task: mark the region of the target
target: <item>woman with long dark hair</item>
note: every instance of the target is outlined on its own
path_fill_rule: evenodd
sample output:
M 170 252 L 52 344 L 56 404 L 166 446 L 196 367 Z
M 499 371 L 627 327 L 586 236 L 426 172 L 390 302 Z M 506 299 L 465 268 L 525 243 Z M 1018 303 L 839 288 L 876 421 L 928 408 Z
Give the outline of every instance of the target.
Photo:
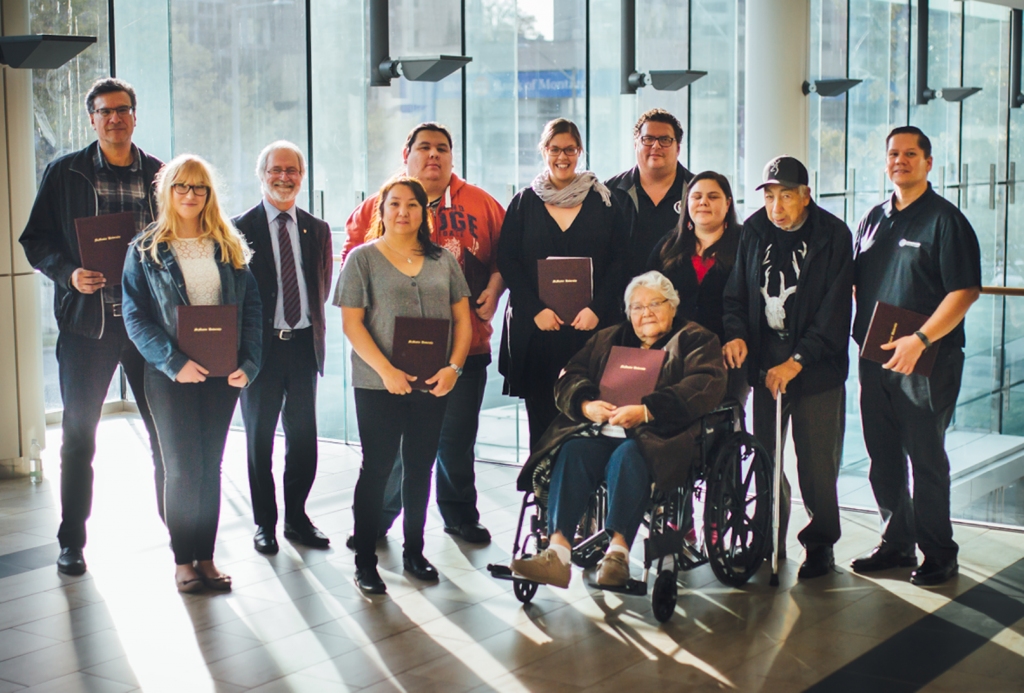
M 423 557 L 423 534 L 432 471 L 449 394 L 461 372 L 469 351 L 472 334 L 468 297 L 470 292 L 456 257 L 431 241 L 427 194 L 417 179 L 399 175 L 385 183 L 379 192 L 377 209 L 366 242 L 348 254 L 338 283 L 334 303 L 341 307 L 344 333 L 352 345 L 352 377 L 363 460 L 353 499 L 356 585 L 365 592 L 379 595 L 387 590 L 378 572 L 375 549 L 386 483 L 400 449 L 403 463 L 402 494 L 404 513 L 404 569 L 424 582 L 439 579 L 436 569 Z M 391 364 L 396 317 L 446 319 L 453 324 L 446 365 L 425 381 L 430 390 L 412 390 L 413 377 Z
M 158 219 L 143 231 L 127 254 L 123 277 L 123 314 L 127 333 L 147 362 L 144 381 L 165 467 L 164 508 L 176 565 L 175 581 L 180 592 L 189 593 L 207 589 L 230 591 L 232 578 L 220 572 L 212 561 L 220 511 L 221 465 L 226 437 L 240 389 L 256 378 L 261 361 L 261 303 L 255 280 L 247 267 L 251 253 L 244 239 L 221 211 L 209 164 L 195 155 L 180 155 L 163 167 L 156 176 Z M 237 305 L 237 369 L 226 377 L 211 377 L 208 370 L 182 352 L 177 342 L 177 310 L 178 306 Z
M 573 122 L 561 117 L 546 124 L 539 145 L 546 166 L 529 187 L 515 196 L 507 209 L 498 246 L 497 264 L 510 293 L 499 358 L 499 369 L 505 378 L 504 393 L 524 399 L 529 421 L 531 451 L 535 451 L 538 441 L 558 414 L 553 388 L 562 369 L 583 346 L 598 326 L 605 327 L 618 318 L 618 299 L 626 282 L 622 275 L 626 250 L 615 223 L 610 191 L 589 171 L 576 169 L 583 152 L 580 132 Z M 581 309 L 575 317 L 564 321 L 539 299 L 538 260 L 556 256 L 592 258 L 593 297 L 590 305 Z
M 656 245 L 648 262 L 647 269 L 659 271 L 670 280 L 680 296 L 679 318 L 696 322 L 715 333 L 721 342 L 725 334 L 722 322 L 724 288 L 734 263 L 742 226 L 738 219 L 730 185 L 726 177 L 713 171 L 704 171 L 693 178 L 687 186 L 685 204 L 677 226 Z

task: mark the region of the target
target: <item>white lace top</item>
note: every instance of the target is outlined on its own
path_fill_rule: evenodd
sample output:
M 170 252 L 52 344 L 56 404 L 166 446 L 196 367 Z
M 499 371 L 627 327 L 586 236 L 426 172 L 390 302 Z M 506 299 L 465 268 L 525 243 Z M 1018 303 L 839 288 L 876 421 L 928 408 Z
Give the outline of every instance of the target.
M 213 240 L 208 237 L 198 239 L 175 239 L 170 242 L 171 247 L 182 271 L 190 304 L 195 305 L 219 305 L 221 301 L 221 280 L 216 258 L 216 246 Z

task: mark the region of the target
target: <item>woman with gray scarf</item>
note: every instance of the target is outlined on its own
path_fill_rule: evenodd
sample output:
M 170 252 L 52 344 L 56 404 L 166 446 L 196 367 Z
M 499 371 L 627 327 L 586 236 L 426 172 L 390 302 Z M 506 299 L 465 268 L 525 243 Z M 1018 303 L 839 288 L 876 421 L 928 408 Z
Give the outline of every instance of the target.
M 539 146 L 546 166 L 529 187 L 515 196 L 507 209 L 497 250 L 498 267 L 510 293 L 502 337 L 498 369 L 505 376 L 504 393 L 524 399 L 529 420 L 531 452 L 558 413 L 552 392 L 560 372 L 598 327 L 605 327 L 616 321 L 617 301 L 628 278 L 624 277 L 625 240 L 616 226 L 611 194 L 592 172 L 575 170 L 583 151 L 581 133 L 572 121 L 560 118 L 546 124 Z M 562 321 L 538 296 L 538 260 L 550 257 L 589 257 L 593 264 L 593 300 L 571 320 Z

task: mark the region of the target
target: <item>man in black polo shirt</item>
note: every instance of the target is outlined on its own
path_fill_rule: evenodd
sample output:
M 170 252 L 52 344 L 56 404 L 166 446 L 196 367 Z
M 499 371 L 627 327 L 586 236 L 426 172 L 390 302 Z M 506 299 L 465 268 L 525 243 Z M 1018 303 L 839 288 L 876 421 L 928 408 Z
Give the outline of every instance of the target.
M 930 141 L 918 127 L 898 127 L 887 138 L 886 170 L 895 187 L 894 196 L 868 213 L 859 226 L 855 248 L 856 315 L 852 336 L 862 345 L 877 300 L 930 316 L 921 330 L 882 347 L 892 351 L 892 358 L 884 365 L 860 358 L 861 410 L 865 442 L 871 462 L 869 479 L 881 514 L 882 542 L 873 552 L 852 562 L 853 571 L 860 573 L 917 565 L 915 543 L 921 548 L 925 561 L 910 577 L 916 585 L 942 584 L 958 572 L 958 545 L 954 542 L 950 514 L 950 468 L 944 445 L 945 432 L 953 416 L 963 373 L 964 317 L 981 292 L 980 246 L 972 226 L 956 207 L 933 191 L 926 177 L 932 166 Z M 925 348 L 939 350 L 930 378 L 911 373 Z M 913 498 L 908 487 L 907 457 L 913 470 Z
M 647 270 L 648 260 L 657 242 L 676 226 L 681 212 L 685 186 L 694 175 L 678 162 L 683 129 L 677 118 L 663 109 L 651 109 L 641 115 L 634 127 L 634 140 L 637 162 L 636 166 L 609 179 L 606 184 L 616 201 L 620 223 L 628 240 L 627 274 L 625 282 Z
M 796 158 L 784 156 L 769 161 L 763 172 L 764 207 L 748 218 L 724 296 L 725 359 L 729 368 L 739 368 L 748 360 L 748 381 L 753 389 L 754 436 L 773 454 L 775 446 L 776 398 L 783 395 L 782 430 L 784 437 L 791 419 L 801 495 L 811 522 L 797 535 L 807 554 L 798 574 L 801 579 L 820 577 L 832 571 L 834 564 L 833 546 L 841 535 L 837 488 L 845 427 L 845 385 L 849 364 L 848 349 L 852 301 L 852 237 L 845 222 L 817 206 L 811 198 L 806 167 Z M 783 476 L 780 558 L 783 554 L 789 513 L 789 481 Z

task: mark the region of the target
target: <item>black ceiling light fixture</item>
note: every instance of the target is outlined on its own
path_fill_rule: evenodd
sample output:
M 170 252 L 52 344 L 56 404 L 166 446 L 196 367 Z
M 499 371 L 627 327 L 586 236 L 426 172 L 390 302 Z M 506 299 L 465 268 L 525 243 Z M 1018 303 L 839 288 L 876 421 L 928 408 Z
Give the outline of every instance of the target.
M 1019 9 L 1011 9 L 1011 32 L 1010 87 L 1009 104 L 1010 108 L 1020 108 L 1024 103 L 1024 95 L 1021 91 L 1022 51 L 1022 16 L 1024 12 Z
M 676 91 L 688 86 L 708 73 L 706 71 L 684 70 L 652 70 L 645 74 L 637 71 L 635 65 L 635 0 L 621 0 L 621 71 L 620 94 L 635 94 L 639 88 L 649 85 L 657 90 Z
M 473 60 L 467 56 L 433 55 L 390 58 L 388 0 L 370 0 L 370 31 L 369 54 L 370 86 L 390 86 L 392 79 L 403 77 L 411 81 L 437 82 L 455 72 Z
M 852 88 L 862 82 L 862 80 L 854 79 L 823 79 L 812 82 L 804 81 L 802 87 L 802 91 L 804 95 L 816 94 L 822 97 L 834 97 L 839 96 L 847 92 Z
M 928 22 L 929 4 L 928 0 L 918 0 L 917 41 L 917 97 L 916 101 L 917 105 L 926 105 L 935 98 L 940 98 L 948 102 L 960 102 L 972 95 L 981 91 L 982 87 L 946 87 L 935 90 L 928 87 Z
M 13 68 L 30 69 L 56 69 L 68 62 L 88 47 L 96 42 L 96 37 L 90 36 L 26 35 L 22 36 L 0 36 L 0 63 Z

